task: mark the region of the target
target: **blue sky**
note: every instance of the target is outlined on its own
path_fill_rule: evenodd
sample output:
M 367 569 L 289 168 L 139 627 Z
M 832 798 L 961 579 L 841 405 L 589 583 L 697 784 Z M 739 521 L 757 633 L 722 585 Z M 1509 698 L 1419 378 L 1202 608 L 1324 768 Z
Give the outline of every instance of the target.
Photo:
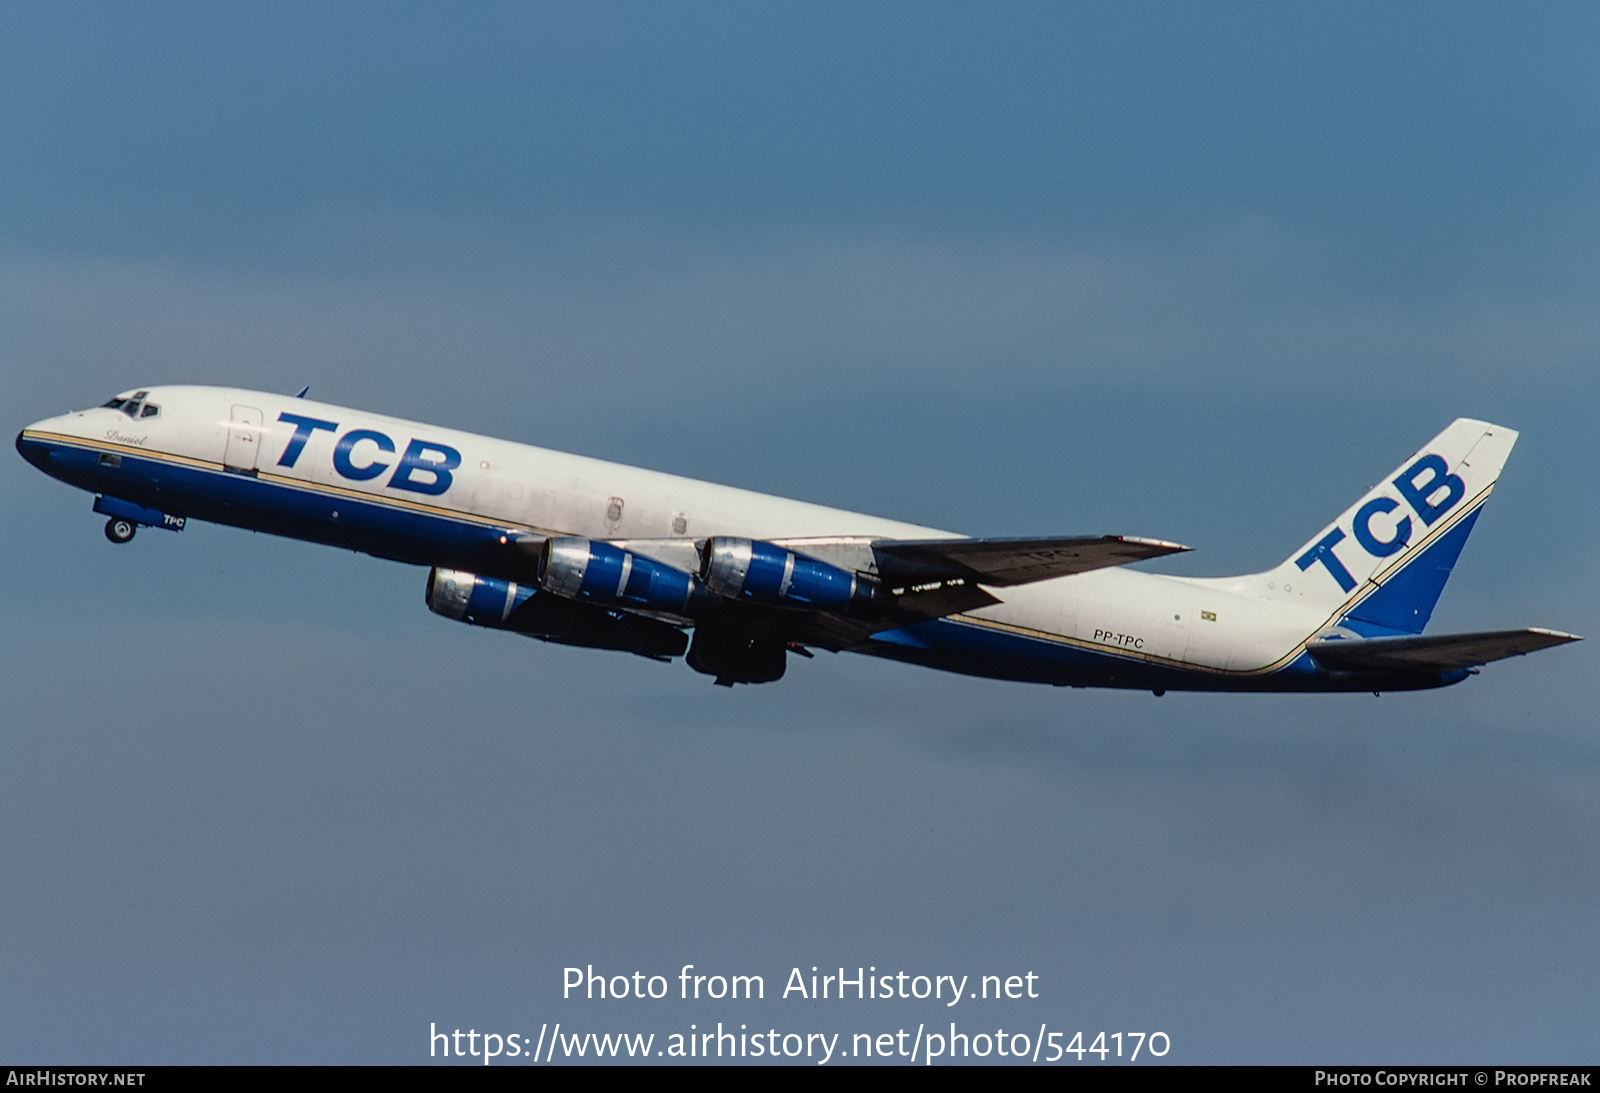
M 1433 620 L 1439 630 L 1538 624 L 1597 632 L 1593 425 L 1600 357 L 1600 102 L 1594 9 L 1579 5 L 673 5 L 61 5 L 0 11 L 0 358 L 15 426 L 150 381 L 312 389 L 319 398 L 980 534 L 1128 532 L 1196 544 L 1167 571 L 1214 574 L 1270 566 L 1455 415 L 1520 428 L 1523 438 Z M 13 460 L 0 468 L 13 587 L 0 608 L 0 831 L 0 1051 L 50 1061 L 416 1061 L 427 1022 L 511 1030 L 549 1019 L 658 1028 L 747 1017 L 738 1009 L 562 1008 L 561 966 L 737 966 L 776 976 L 812 962 L 1041 972 L 1047 995 L 1005 1017 L 1057 1027 L 1165 1029 L 1179 1061 L 1543 1061 L 1593 1058 L 1599 753 L 1586 645 L 1506 664 L 1439 695 L 1297 698 L 1057 693 L 832 656 L 796 665 L 780 685 L 716 692 L 691 671 L 476 632 L 425 612 L 420 571 L 208 526 L 111 548 L 84 498 Z M 911 1008 L 820 1017 L 843 1030 L 925 1018 Z M 801 1022 L 770 1003 L 751 1020 Z

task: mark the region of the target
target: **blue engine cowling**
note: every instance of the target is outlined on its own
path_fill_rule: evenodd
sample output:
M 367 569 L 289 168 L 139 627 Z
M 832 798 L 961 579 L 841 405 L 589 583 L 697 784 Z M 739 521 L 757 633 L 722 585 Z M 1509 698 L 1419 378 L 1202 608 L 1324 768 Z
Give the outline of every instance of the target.
M 688 615 L 691 602 L 699 591 L 695 578 L 690 574 L 609 544 L 575 537 L 555 537 L 548 540 L 539 561 L 538 578 L 541 589 L 569 599 L 681 615 Z
M 440 615 L 476 625 L 516 632 L 554 643 L 631 652 L 657 661 L 683 655 L 689 642 L 686 633 L 670 623 L 620 610 L 551 595 L 525 585 L 462 571 L 435 568 L 430 572 L 425 596 L 429 608 Z
M 513 612 L 535 593 L 535 589 L 512 582 L 476 575 L 468 572 L 435 568 L 430 572 L 425 595 L 430 610 L 447 617 L 481 626 L 509 628 L 507 621 Z
M 801 555 L 769 542 L 727 537 L 708 538 L 702 553 L 701 579 L 708 589 L 727 598 L 796 609 L 838 611 L 870 605 L 877 597 L 876 586 L 841 568 Z

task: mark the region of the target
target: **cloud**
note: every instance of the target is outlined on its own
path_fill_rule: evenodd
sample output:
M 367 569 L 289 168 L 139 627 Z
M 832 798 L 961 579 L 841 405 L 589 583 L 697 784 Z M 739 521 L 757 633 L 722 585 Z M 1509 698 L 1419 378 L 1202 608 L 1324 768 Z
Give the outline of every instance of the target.
M 374 403 L 398 414 L 440 404 L 459 422 L 482 401 L 556 405 L 622 419 L 690 403 L 722 412 L 759 399 L 849 398 L 855 390 L 918 397 L 931 392 L 1160 384 L 1185 389 L 1340 390 L 1373 382 L 1420 391 L 1451 383 L 1554 386 L 1588 376 L 1600 354 L 1600 320 L 1580 285 L 1561 290 L 1468 283 L 1437 300 L 1394 300 L 1362 286 L 1363 265 L 1327 242 L 1247 219 L 1160 248 L 954 235 L 941 237 L 792 229 L 711 242 L 618 228 L 564 228 L 539 243 L 524 238 L 488 245 L 474 235 L 400 223 L 366 235 L 390 241 L 357 264 L 302 254 L 284 266 L 177 263 L 146 256 L 68 256 L 15 252 L 0 257 L 0 290 L 9 354 L 25 387 L 46 383 L 57 406 L 67 389 L 80 401 L 133 382 L 185 380 L 283 388 L 314 382 L 324 397 Z

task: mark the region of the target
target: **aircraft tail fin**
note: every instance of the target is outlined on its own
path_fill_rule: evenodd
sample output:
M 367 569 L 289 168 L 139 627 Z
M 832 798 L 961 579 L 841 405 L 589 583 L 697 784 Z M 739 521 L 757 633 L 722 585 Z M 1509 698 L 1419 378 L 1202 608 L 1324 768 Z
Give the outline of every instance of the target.
M 1422 633 L 1472 527 L 1518 436 L 1515 430 L 1464 417 L 1455 421 L 1277 567 L 1254 578 L 1261 595 L 1325 609 L 1343 627 L 1365 637 Z

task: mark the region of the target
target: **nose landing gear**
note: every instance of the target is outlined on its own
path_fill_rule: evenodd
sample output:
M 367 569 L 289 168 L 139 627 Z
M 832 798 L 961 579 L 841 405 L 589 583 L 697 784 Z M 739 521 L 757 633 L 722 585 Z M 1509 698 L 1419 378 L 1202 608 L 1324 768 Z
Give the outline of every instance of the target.
M 107 539 L 113 543 L 120 544 L 127 543 L 133 539 L 137 529 L 137 525 L 129 520 L 113 517 L 107 521 L 104 530 Z

